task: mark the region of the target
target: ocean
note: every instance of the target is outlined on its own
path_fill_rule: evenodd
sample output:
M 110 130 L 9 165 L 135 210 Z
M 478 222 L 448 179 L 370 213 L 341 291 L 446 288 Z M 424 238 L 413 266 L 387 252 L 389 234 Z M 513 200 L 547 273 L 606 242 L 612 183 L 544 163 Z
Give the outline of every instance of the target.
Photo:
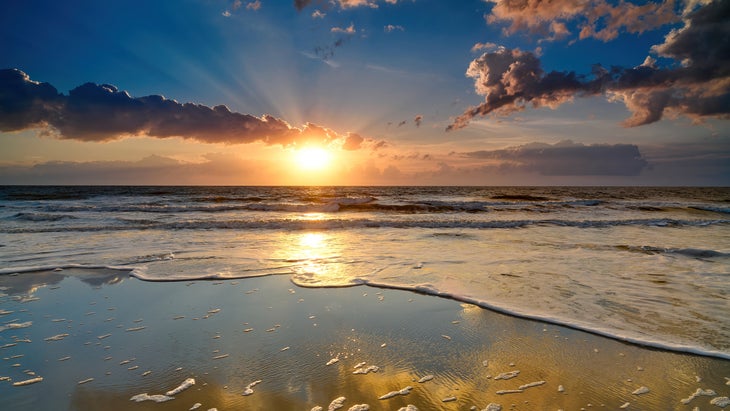
M 366 284 L 446 297 L 517 316 L 558 324 L 642 345 L 729 359 L 730 349 L 730 188 L 564 187 L 161 187 L 5 186 L 0 188 L 0 273 L 28 275 L 50 269 L 113 269 L 147 281 L 177 281 L 237 279 L 270 275 L 287 276 L 300 287 L 346 287 Z

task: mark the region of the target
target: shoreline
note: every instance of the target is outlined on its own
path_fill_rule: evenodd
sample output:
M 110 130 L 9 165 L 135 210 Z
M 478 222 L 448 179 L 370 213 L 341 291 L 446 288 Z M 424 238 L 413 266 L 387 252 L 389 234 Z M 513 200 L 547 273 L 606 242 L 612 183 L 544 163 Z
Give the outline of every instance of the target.
M 183 278 L 160 278 L 144 276 L 145 268 L 130 266 L 110 266 L 98 265 L 67 264 L 63 265 L 19 267 L 0 269 L 0 277 L 4 275 L 56 271 L 70 269 L 93 270 L 114 270 L 124 272 L 131 278 L 150 283 L 174 283 L 194 281 L 243 281 L 249 279 L 273 276 L 285 276 L 291 284 L 301 288 L 320 289 L 332 289 L 365 286 L 387 290 L 396 290 L 447 299 L 459 303 L 471 304 L 493 312 L 518 318 L 564 327 L 629 344 L 637 345 L 641 347 L 680 353 L 684 353 L 726 360 L 730 360 L 730 351 L 726 352 L 713 349 L 648 339 L 644 339 L 616 333 L 588 324 L 584 324 L 566 321 L 559 318 L 521 311 L 517 309 L 505 308 L 480 299 L 457 295 L 436 290 L 427 285 L 402 286 L 379 283 L 375 281 L 356 279 L 354 283 L 339 285 L 308 285 L 303 282 L 296 282 L 291 273 L 280 273 L 266 272 L 259 274 L 244 276 L 222 276 L 218 275 L 200 276 L 191 279 Z
M 373 287 L 319 288 L 296 288 L 287 277 L 273 276 L 243 279 L 154 283 L 123 276 L 113 270 L 67 268 L 58 283 L 33 284 L 28 274 L 0 278 L 0 284 L 7 287 L 9 279 L 24 281 L 0 300 L 0 309 L 12 312 L 0 317 L 1 324 L 33 322 L 26 327 L 0 332 L 0 346 L 16 343 L 1 350 L 0 376 L 11 376 L 12 382 L 0 381 L 0 392 L 10 407 L 42 409 L 74 409 L 187 409 L 199 402 L 202 409 L 245 407 L 249 409 L 308 409 L 326 406 L 343 395 L 345 408 L 366 403 L 373 409 L 396 409 L 412 404 L 420 409 L 476 407 L 483 410 L 490 402 L 515 409 L 577 409 L 591 405 L 617 409 L 629 402 L 628 409 L 691 409 L 695 406 L 707 407 L 711 399 L 729 395 L 730 360 L 647 348 L 553 324 L 524 319 L 429 294 Z M 132 402 L 129 398 L 144 393 L 165 394 L 189 378 L 197 382 L 167 402 Z M 716 396 L 699 396 L 682 405 L 698 388 L 715 390 Z M 19 387 L 11 383 L 42 376 L 42 381 Z M 408 393 L 380 400 L 383 395 L 409 387 Z M 379 367 L 364 374 L 353 374 L 358 368 Z

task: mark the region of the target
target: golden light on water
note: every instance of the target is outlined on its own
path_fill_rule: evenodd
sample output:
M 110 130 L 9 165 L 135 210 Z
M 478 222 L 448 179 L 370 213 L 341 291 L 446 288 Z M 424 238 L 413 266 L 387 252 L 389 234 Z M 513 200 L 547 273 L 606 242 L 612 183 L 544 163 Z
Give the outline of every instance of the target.
M 311 255 L 312 253 L 317 254 L 315 250 L 321 249 L 326 247 L 325 239 L 326 240 L 324 233 L 310 232 L 312 233 L 306 233 L 301 236 L 299 240 L 299 244 L 306 253 Z

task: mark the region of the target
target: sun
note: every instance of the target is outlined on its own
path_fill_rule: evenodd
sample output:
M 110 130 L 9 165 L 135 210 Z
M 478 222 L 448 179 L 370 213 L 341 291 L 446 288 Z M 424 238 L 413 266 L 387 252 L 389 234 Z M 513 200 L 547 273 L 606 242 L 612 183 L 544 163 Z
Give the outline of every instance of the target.
M 315 171 L 325 169 L 329 164 L 331 160 L 331 155 L 329 151 L 319 147 L 305 147 L 298 150 L 295 154 L 296 163 L 297 163 L 300 169 L 308 171 Z

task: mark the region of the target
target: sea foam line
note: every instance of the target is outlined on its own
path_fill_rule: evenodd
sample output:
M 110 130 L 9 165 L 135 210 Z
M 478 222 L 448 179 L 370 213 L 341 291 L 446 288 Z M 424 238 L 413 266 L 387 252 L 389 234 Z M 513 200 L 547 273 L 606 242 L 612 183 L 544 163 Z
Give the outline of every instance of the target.
M 458 294 L 441 291 L 428 284 L 420 284 L 408 285 L 384 283 L 360 278 L 353 278 L 352 282 L 336 287 L 345 287 L 363 285 L 379 288 L 402 290 L 446 298 L 474 305 L 497 312 L 513 316 L 562 326 L 637 345 L 661 349 L 670 351 L 681 352 L 730 360 L 730 353 L 701 347 L 636 336 L 625 333 L 619 333 L 607 328 L 599 327 L 594 324 L 578 320 L 570 320 L 517 308 L 500 306 L 483 300 Z M 180 278 L 175 277 L 157 278 L 146 275 L 146 267 L 71 264 L 59 265 L 16 267 L 0 269 L 0 275 L 4 275 L 75 268 L 82 269 L 104 269 L 125 271 L 132 277 L 151 282 L 173 282 L 197 280 L 225 280 L 249 278 L 273 275 L 291 275 L 293 283 L 304 288 L 334 288 L 323 285 L 314 286 L 304 283 L 295 283 L 292 272 L 266 273 L 260 273 L 228 277 L 222 277 L 214 274 L 204 276 Z
M 402 285 L 382 283 L 364 279 L 357 282 L 353 282 L 352 285 L 366 285 L 379 288 L 402 290 L 437 296 L 475 305 L 486 309 L 515 317 L 523 318 L 557 325 L 582 331 L 620 341 L 642 346 L 657 348 L 669 351 L 682 352 L 704 356 L 726 359 L 730 359 L 730 353 L 722 351 L 703 348 L 696 346 L 669 342 L 657 339 L 644 338 L 616 332 L 606 328 L 598 327 L 588 322 L 576 320 L 569 320 L 559 317 L 550 316 L 535 312 L 500 306 L 484 300 L 437 290 L 428 284 Z
M 283 219 L 249 220 L 190 221 L 171 223 L 146 220 L 138 221 L 121 220 L 119 225 L 57 226 L 11 228 L 0 231 L 6 233 L 89 232 L 147 230 L 208 230 L 212 229 L 225 230 L 285 230 L 289 231 L 318 230 L 397 228 L 419 228 L 442 229 L 452 228 L 471 229 L 516 229 L 537 226 L 548 226 L 574 228 L 603 228 L 627 226 L 664 227 L 703 227 L 730 224 L 730 220 L 725 219 L 703 220 L 659 219 L 595 220 L 569 220 L 551 219 L 529 220 L 490 220 L 486 221 L 425 219 L 421 220 L 377 219 L 343 219 L 335 218 L 323 220 L 305 220 L 281 218 Z

